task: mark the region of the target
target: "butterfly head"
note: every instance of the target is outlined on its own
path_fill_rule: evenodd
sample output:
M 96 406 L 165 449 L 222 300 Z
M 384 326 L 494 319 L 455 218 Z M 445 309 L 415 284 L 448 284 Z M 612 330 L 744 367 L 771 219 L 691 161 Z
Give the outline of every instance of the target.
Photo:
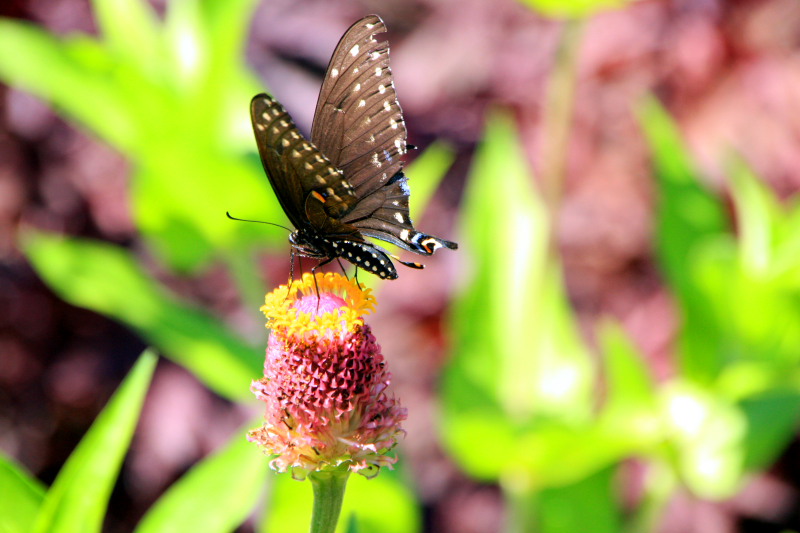
M 325 238 L 303 229 L 292 232 L 288 238 L 292 246 L 301 256 L 321 259 L 325 259 L 331 257 L 327 250 L 328 246 L 325 246 Z

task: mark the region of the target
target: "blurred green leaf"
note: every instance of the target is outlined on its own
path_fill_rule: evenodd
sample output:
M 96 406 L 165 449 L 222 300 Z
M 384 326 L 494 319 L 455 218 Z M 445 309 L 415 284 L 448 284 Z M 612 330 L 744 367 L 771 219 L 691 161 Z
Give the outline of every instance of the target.
M 646 406 L 653 407 L 655 403 L 655 385 L 650 375 L 642 353 L 636 349 L 619 324 L 610 322 L 606 322 L 601 325 L 600 338 L 604 356 L 606 375 L 606 406 Z
M 700 184 L 675 126 L 666 112 L 654 98 L 644 100 L 639 110 L 640 121 L 650 145 L 658 187 L 659 203 L 657 211 L 656 250 L 664 273 L 672 286 L 681 305 L 684 323 L 681 335 L 681 363 L 683 370 L 695 379 L 710 382 L 720 369 L 724 358 L 719 326 L 710 315 L 705 297 L 697 289 L 695 276 L 698 248 L 713 240 L 729 234 L 730 223 L 726 215 L 722 201 Z
M 33 25 L 0 18 L 0 80 L 31 91 L 118 148 L 132 160 L 134 170 L 133 189 L 134 214 L 139 227 L 161 257 L 177 270 L 193 271 L 218 254 L 240 253 L 255 243 L 276 243 L 278 237 L 246 224 L 234 224 L 224 218 L 225 211 L 258 212 L 261 219 L 282 219 L 258 162 L 247 158 L 247 154 L 255 151 L 246 104 L 259 85 L 243 61 L 243 41 L 255 0 L 236 0 L 220 4 L 203 0 L 182 0 L 169 3 L 165 21 L 161 22 L 147 2 L 140 0 L 95 0 L 94 5 L 103 38 L 102 42 L 83 35 L 60 39 Z
M 136 530 L 137 533 L 157 533 L 183 531 L 201 532 L 232 531 L 248 517 L 266 484 L 269 471 L 268 461 L 255 445 L 247 441 L 244 431 L 236 433 L 226 448 L 196 465 L 170 488 L 154 505 L 143 518 Z
M 0 79 L 11 85 L 21 87 L 48 101 L 65 114 L 96 131 L 104 138 L 116 146 L 125 149 L 133 149 L 140 141 L 141 132 L 135 118 L 135 111 L 125 104 L 111 79 L 116 68 L 113 58 L 95 42 L 85 37 L 76 37 L 66 41 L 59 40 L 42 29 L 30 23 L 0 18 Z
M 110 316 L 133 328 L 175 361 L 190 370 L 216 392 L 233 399 L 249 397 L 249 384 L 253 377 L 261 374 L 261 359 L 258 352 L 245 344 L 210 315 L 178 301 L 164 292 L 162 288 L 141 269 L 130 253 L 116 246 L 87 240 L 63 238 L 52 235 L 29 232 L 24 239 L 24 248 L 34 267 L 47 283 L 66 301 Z
M 607 322 L 601 325 L 599 338 L 602 349 L 605 373 L 605 399 L 598 422 L 605 436 L 623 435 L 626 437 L 618 442 L 620 456 L 634 452 L 645 453 L 657 448 L 660 442 L 660 429 L 657 416 L 658 400 L 656 385 L 651 377 L 642 353 L 636 349 L 621 327 L 617 323 Z
M 746 399 L 740 404 L 747 421 L 747 432 L 745 438 L 745 448 L 744 467 L 749 471 L 756 471 L 769 467 L 795 436 L 800 418 L 800 393 L 796 390 L 773 390 L 760 395 Z
M 27 533 L 31 531 L 45 495 L 46 489 L 38 480 L 9 458 L 0 455 L 0 533 Z
M 500 476 L 502 469 L 521 464 L 530 465 L 534 476 L 545 478 L 551 471 L 543 459 L 553 449 L 539 432 L 545 430 L 561 437 L 580 439 L 580 429 L 591 415 L 590 395 L 593 375 L 590 361 L 574 327 L 555 260 L 550 255 L 549 227 L 546 210 L 533 191 L 531 176 L 510 119 L 499 114 L 490 119 L 472 170 L 464 210 L 463 247 L 474 269 L 468 288 L 455 307 L 453 319 L 455 354 L 443 377 L 444 413 L 444 438 L 457 460 L 473 474 L 483 478 Z M 561 464 L 557 477 L 575 475 L 574 471 L 565 472 L 571 465 Z M 551 418 L 559 422 L 541 424 L 536 420 Z M 503 187 L 497 187 L 498 177 L 502 177 Z M 535 469 L 546 468 L 547 473 Z
M 421 530 L 421 517 L 413 494 L 400 480 L 396 472 L 383 469 L 377 477 L 368 479 L 356 474 L 349 477 L 342 510 L 336 532 L 344 532 L 348 530 L 348 523 L 354 520 L 358 525 L 358 531 L 389 533 L 413 533 Z M 296 533 L 307 533 L 312 507 L 312 490 L 310 482 L 300 482 L 295 480 L 288 474 L 276 475 L 270 504 L 267 513 L 265 532 Z
M 666 274 L 682 298 L 691 298 L 692 283 L 687 265 L 696 247 L 709 237 L 728 233 L 730 225 L 721 200 L 702 186 L 690 161 L 676 127 L 666 112 L 655 99 L 646 99 L 640 109 L 640 121 L 650 145 L 659 192 L 657 238 L 658 252 Z
M 44 500 L 33 531 L 37 533 L 51 532 L 56 533 L 89 533 L 101 531 L 107 503 L 138 420 L 139 415 L 157 359 L 154 353 L 145 351 L 62 468 Z
M 112 54 L 141 72 L 149 73 L 154 77 L 161 73 L 152 72 L 159 67 L 159 57 L 163 49 L 163 43 L 159 30 L 159 23 L 157 15 L 148 2 L 141 0 L 93 0 L 95 17 L 105 42 Z
M 563 487 L 546 489 L 538 496 L 538 510 L 541 517 L 541 526 L 539 530 L 543 533 L 572 533 L 582 531 L 596 533 L 617 533 L 621 531 L 621 515 L 614 485 L 615 468 L 607 468 L 573 484 Z
M 695 494 L 707 499 L 723 499 L 732 496 L 740 487 L 744 473 L 744 446 L 747 421 L 739 408 L 724 399 L 685 381 L 675 381 L 662 389 L 662 413 L 665 436 L 675 449 L 675 467 L 684 482 Z
M 455 159 L 455 155 L 452 149 L 443 143 L 438 142 L 431 145 L 424 151 L 403 171 L 409 178 L 409 182 L 413 192 L 413 200 L 410 205 L 412 219 L 420 218 L 450 167 Z
M 623 7 L 632 1 L 630 0 L 519 0 L 524 4 L 542 14 L 547 16 L 561 18 L 568 18 L 585 17 L 590 16 L 599 12 Z
M 178 271 L 191 271 L 205 262 L 208 256 L 240 253 L 247 243 L 260 242 L 265 244 L 286 243 L 287 234 L 279 228 L 269 228 L 263 225 L 238 222 L 227 219 L 224 212 L 230 211 L 234 216 L 279 223 L 283 223 L 285 218 L 274 196 L 268 188 L 266 177 L 259 168 L 257 173 L 240 161 L 226 160 L 214 157 L 172 152 L 156 160 L 157 167 L 140 169 L 133 184 L 134 212 L 139 228 L 148 238 L 160 256 Z M 164 176 L 180 176 L 179 180 L 164 179 Z M 187 187 L 186 179 L 192 179 L 192 187 Z
M 772 254 L 775 242 L 775 231 L 780 211 L 773 195 L 741 161 L 731 165 L 731 190 L 736 211 L 740 262 L 745 271 L 756 277 L 764 276 L 773 262 Z

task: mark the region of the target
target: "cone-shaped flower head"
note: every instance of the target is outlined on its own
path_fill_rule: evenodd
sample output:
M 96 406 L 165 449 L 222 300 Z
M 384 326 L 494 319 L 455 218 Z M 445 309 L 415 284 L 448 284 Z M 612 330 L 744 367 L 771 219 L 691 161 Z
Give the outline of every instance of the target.
M 268 406 L 263 426 L 249 432 L 248 439 L 259 444 L 266 453 L 277 456 L 270 463 L 272 468 L 280 472 L 291 470 L 294 477 L 302 479 L 310 472 L 345 466 L 369 477 L 376 474 L 380 466 L 391 466 L 397 459 L 386 455 L 396 444 L 401 433 L 400 422 L 406 418 L 406 412 L 386 391 L 390 380 L 380 348 L 362 316 L 374 310 L 375 302 L 368 289 L 363 290 L 342 275 L 328 273 L 315 275 L 307 274 L 287 288 L 285 284 L 267 295 L 262 308 L 272 332 L 269 338 L 263 378 L 252 383 L 252 391 Z

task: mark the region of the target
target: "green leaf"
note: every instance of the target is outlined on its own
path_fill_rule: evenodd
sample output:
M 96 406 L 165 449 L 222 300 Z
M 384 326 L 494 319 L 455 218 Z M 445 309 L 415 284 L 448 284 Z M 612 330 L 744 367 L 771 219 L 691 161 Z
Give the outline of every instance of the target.
M 165 70 L 161 56 L 163 49 L 163 41 L 160 34 L 160 25 L 157 15 L 151 6 L 145 0 L 93 0 L 94 13 L 105 44 L 109 50 L 113 54 L 122 62 L 129 64 L 139 72 L 149 74 L 149 77 L 156 78 Z
M 443 377 L 444 405 L 444 437 L 450 449 L 471 474 L 485 478 L 491 475 L 491 467 L 500 468 L 505 464 L 513 469 L 518 439 L 537 435 L 534 421 L 541 417 L 551 417 L 566 426 L 581 425 L 591 416 L 592 367 L 575 327 L 564 292 L 557 261 L 551 256 L 547 211 L 533 190 L 532 179 L 511 121 L 503 115 L 495 115 L 489 121 L 471 173 L 464 209 L 463 252 L 468 254 L 473 275 L 453 311 L 454 355 Z M 497 431 L 476 435 L 476 428 L 498 427 Z M 502 176 L 503 186 L 497 187 L 498 176 Z
M 412 219 L 418 219 L 425 210 L 433 195 L 455 159 L 455 155 L 452 149 L 443 143 L 439 142 L 433 144 L 423 152 L 403 171 L 409 178 L 410 186 L 412 190 L 411 213 Z
M 544 490 L 538 497 L 538 510 L 541 517 L 541 527 L 536 530 L 545 533 L 572 533 L 582 531 L 597 533 L 616 533 L 623 530 L 619 503 L 617 499 L 614 481 L 617 468 L 607 468 L 568 486 Z
M 569 18 L 586 17 L 600 12 L 623 7 L 632 1 L 630 0 L 521 0 L 522 3 L 544 15 L 557 18 Z
M 747 421 L 741 409 L 723 398 L 686 381 L 675 381 L 662 389 L 661 407 L 664 432 L 675 451 L 674 468 L 689 489 L 702 498 L 723 499 L 730 497 L 741 487 L 744 471 L 744 449 Z
M 758 396 L 746 399 L 741 403 L 741 407 L 747 420 L 747 433 L 745 439 L 745 450 L 744 467 L 750 471 L 758 471 L 769 467 L 777 458 L 780 453 L 785 449 L 796 433 L 800 417 L 800 393 L 796 390 L 772 390 Z
M 97 43 L 85 37 L 77 37 L 65 41 L 58 39 L 33 24 L 0 18 L 0 79 L 9 85 L 22 88 L 51 103 L 66 114 L 92 129 L 114 145 L 125 150 L 132 150 L 139 143 L 141 130 L 135 119 L 136 110 L 126 105 L 116 84 L 113 74 L 117 67 L 112 57 Z
M 342 510 L 336 532 L 344 532 L 348 530 L 348 523 L 354 520 L 358 523 L 358 531 L 389 533 L 413 533 L 421 530 L 421 516 L 413 495 L 409 489 L 401 482 L 397 473 L 383 468 L 377 477 L 368 479 L 356 474 L 351 474 L 348 482 Z M 309 525 L 312 507 L 312 490 L 310 482 L 293 480 L 289 474 L 281 474 L 276 476 L 272 497 L 267 513 L 265 532 L 296 533 L 307 533 Z
M 764 184 L 759 182 L 757 178 L 742 161 L 735 161 L 731 166 L 731 188 L 737 219 L 740 264 L 746 272 L 756 277 L 765 276 L 773 263 L 773 248 L 777 223 L 781 213 L 773 195 Z
M 689 162 L 689 158 L 676 127 L 664 109 L 653 99 L 646 99 L 640 109 L 640 122 L 646 134 L 652 153 L 655 175 L 659 188 L 658 225 L 657 229 L 658 253 L 667 275 L 684 298 L 689 296 L 685 292 L 691 288 L 687 263 L 696 247 L 709 237 L 729 232 L 729 223 L 721 200 L 701 185 L 696 172 Z
M 178 271 L 187 272 L 205 264 L 215 254 L 237 253 L 255 242 L 260 245 L 286 243 L 287 233 L 279 228 L 269 228 L 260 224 L 248 224 L 227 219 L 224 212 L 229 211 L 236 217 L 283 223 L 286 219 L 256 159 L 250 164 L 244 160 L 213 153 L 202 154 L 165 144 L 150 155 L 149 165 L 136 172 L 132 190 L 134 213 L 137 225 L 161 258 Z
M 683 370 L 695 379 L 707 382 L 712 380 L 721 367 L 723 358 L 720 326 L 710 314 L 705 295 L 698 290 L 696 277 L 696 265 L 701 248 L 730 233 L 730 224 L 722 201 L 700 184 L 675 126 L 663 108 L 653 99 L 646 99 L 639 110 L 640 122 L 646 134 L 651 149 L 659 196 L 656 233 L 657 253 L 664 273 L 672 286 L 681 305 L 685 328 L 681 334 L 681 362 Z
M 89 533 L 101 531 L 107 503 L 137 423 L 142 404 L 157 360 L 155 354 L 145 351 L 62 468 L 46 497 L 36 521 L 35 533 Z
M 622 407 L 654 405 L 655 397 L 655 385 L 650 375 L 642 353 L 637 349 L 619 324 L 610 322 L 606 322 L 601 325 L 600 340 L 605 358 L 606 380 L 606 406 L 618 406 Z
M 261 356 L 224 327 L 217 319 L 198 309 L 182 303 L 164 292 L 162 288 L 140 268 L 130 253 L 118 247 L 94 241 L 65 238 L 47 234 L 30 232 L 23 239 L 24 249 L 34 267 L 47 284 L 67 302 L 105 314 L 129 326 L 151 342 L 177 363 L 185 367 L 218 393 L 233 399 L 249 397 L 249 384 L 253 377 L 261 374 Z
M 268 472 L 268 461 L 256 446 L 245 439 L 245 431 L 236 434 L 225 449 L 197 464 L 159 499 L 143 518 L 136 530 L 137 533 L 160 533 L 174 531 L 232 531 L 247 518 L 266 485 Z
M 10 459 L 0 455 L 0 533 L 27 533 L 31 530 L 45 495 L 46 489 L 40 482 L 21 467 Z
M 616 442 L 625 453 L 650 451 L 658 447 L 660 440 L 659 428 L 657 421 L 657 391 L 642 354 L 633 344 L 621 327 L 617 323 L 607 322 L 602 324 L 599 337 L 605 364 L 605 380 L 606 399 L 601 411 L 599 422 L 603 437 L 610 443 Z M 624 439 L 615 442 L 614 435 L 625 435 Z

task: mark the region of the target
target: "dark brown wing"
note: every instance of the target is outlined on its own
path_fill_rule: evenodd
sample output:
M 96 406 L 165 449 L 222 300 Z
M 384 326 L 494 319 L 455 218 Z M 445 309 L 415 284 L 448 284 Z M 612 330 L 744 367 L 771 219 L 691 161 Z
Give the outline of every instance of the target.
M 329 234 L 339 227 L 338 219 L 355 207 L 357 199 L 350 184 L 324 154 L 303 137 L 284 108 L 269 95 L 259 94 L 251 100 L 251 119 L 261 161 L 276 195 L 288 218 L 296 228 L 312 228 Z
M 456 249 L 458 244 L 425 234 L 416 230 L 409 214 L 409 198 L 410 192 L 407 185 L 407 178 L 401 171 L 378 190 L 360 201 L 355 208 L 342 219 L 343 222 L 356 228 L 364 235 L 390 242 L 410 251 L 425 255 L 430 255 L 441 247 Z
M 389 61 L 388 42 L 375 40 L 375 35 L 387 31 L 383 21 L 376 15 L 369 15 L 351 26 L 339 42 L 332 56 L 316 107 L 311 136 L 312 141 L 330 160 L 333 165 L 343 171 L 345 177 L 353 187 L 358 198 L 364 198 L 380 188 L 402 169 L 401 157 L 406 151 L 406 130 L 393 82 Z

